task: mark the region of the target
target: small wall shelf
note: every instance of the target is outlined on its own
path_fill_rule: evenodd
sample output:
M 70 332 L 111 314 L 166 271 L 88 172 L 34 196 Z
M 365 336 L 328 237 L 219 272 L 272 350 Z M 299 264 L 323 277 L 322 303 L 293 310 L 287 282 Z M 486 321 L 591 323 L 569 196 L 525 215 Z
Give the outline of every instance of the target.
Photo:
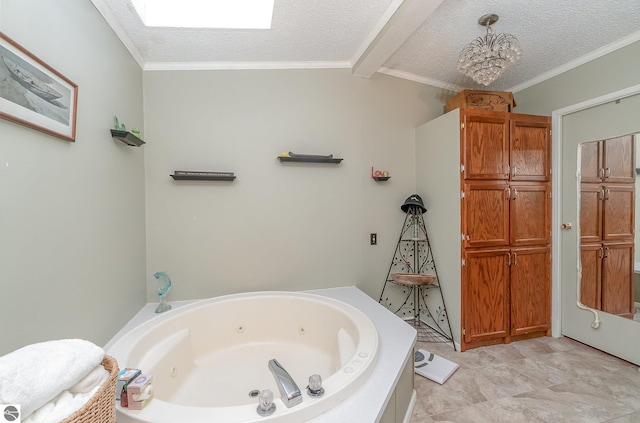
M 173 179 L 178 181 L 182 180 L 186 180 L 215 181 L 233 181 L 236 177 L 233 172 L 215 172 L 193 171 L 174 171 L 174 174 L 170 175 Z
M 390 179 L 390 176 L 387 171 L 381 172 L 383 171 L 376 170 L 375 171 L 373 166 L 371 169 L 371 177 L 376 181 L 386 181 Z
M 146 143 L 145 142 L 130 132 L 121 130 L 111 129 L 111 134 L 113 138 L 118 140 L 130 146 L 138 147 Z
M 288 155 L 283 154 L 277 157 L 280 162 L 295 162 L 318 163 L 327 163 L 338 164 L 344 159 L 340 158 L 334 158 L 333 155 L 328 155 L 326 156 L 320 155 L 300 154 L 289 152 Z

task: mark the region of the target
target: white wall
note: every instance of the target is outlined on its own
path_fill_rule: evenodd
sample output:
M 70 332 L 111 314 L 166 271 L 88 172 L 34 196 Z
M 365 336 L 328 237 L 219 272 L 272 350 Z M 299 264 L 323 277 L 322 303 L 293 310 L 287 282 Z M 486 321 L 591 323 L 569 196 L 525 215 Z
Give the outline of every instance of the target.
M 352 77 L 348 69 L 331 70 L 217 71 L 146 72 L 144 78 L 145 130 L 147 136 L 146 167 L 148 275 L 160 270 L 168 271 L 175 285 L 169 299 L 197 298 L 253 290 L 294 290 L 357 285 L 376 299 L 383 285 L 404 217 L 399 205 L 415 190 L 414 127 L 442 113 L 443 105 L 435 88 L 379 74 L 369 80 Z M 174 170 L 233 171 L 238 178 L 233 182 L 175 182 L 169 176 Z M 275 158 L 283 151 L 314 154 L 331 154 L 344 159 L 340 165 L 282 164 Z M 391 172 L 391 180 L 378 184 L 370 178 L 371 166 Z M 378 232 L 379 245 L 369 247 L 369 232 Z M 148 299 L 153 299 L 154 281 L 149 278 Z
M 0 120 L 0 296 L 2 303 L 0 310 L 0 355 L 26 344 L 55 338 L 80 337 L 101 344 L 106 343 L 145 301 L 144 147 L 138 149 L 113 141 L 109 133 L 114 113 L 131 125 L 143 125 L 142 94 L 142 72 L 90 2 L 74 0 L 0 0 L 0 30 L 78 85 L 79 89 L 76 143 L 71 143 L 5 120 Z
M 550 116 L 553 111 L 632 86 L 640 83 L 640 42 L 636 42 L 550 79 L 513 94 L 518 104 L 514 111 L 518 113 L 537 114 Z

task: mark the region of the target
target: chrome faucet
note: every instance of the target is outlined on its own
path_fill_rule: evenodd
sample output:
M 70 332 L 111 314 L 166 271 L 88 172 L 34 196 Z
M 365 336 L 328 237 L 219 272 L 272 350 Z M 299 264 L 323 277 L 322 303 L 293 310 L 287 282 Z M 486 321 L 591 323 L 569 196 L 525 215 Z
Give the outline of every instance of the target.
M 277 385 L 281 395 L 281 399 L 286 406 L 286 407 L 290 408 L 302 402 L 303 399 L 301 391 L 290 375 L 276 359 L 271 359 L 268 364 L 269 368 L 273 374 Z

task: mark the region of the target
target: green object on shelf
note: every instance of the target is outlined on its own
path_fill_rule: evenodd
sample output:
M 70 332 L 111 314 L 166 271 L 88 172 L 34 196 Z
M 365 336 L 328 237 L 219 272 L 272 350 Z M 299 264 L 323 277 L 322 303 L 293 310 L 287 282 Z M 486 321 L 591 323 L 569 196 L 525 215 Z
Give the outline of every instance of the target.
M 126 131 L 126 127 L 124 124 L 120 124 L 119 120 L 117 116 L 114 116 L 114 128 L 117 130 L 122 131 Z

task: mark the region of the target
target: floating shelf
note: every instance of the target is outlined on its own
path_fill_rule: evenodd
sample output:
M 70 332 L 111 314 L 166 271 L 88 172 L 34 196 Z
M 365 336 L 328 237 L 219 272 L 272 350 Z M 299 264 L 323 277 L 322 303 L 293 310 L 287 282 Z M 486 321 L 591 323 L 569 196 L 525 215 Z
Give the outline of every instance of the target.
M 330 163 L 337 164 L 339 163 L 344 159 L 340 158 L 336 158 L 314 157 L 296 157 L 278 156 L 278 160 L 282 162 L 295 162 L 318 163 Z
M 388 173 L 389 172 L 384 171 L 384 172 L 377 170 L 379 171 L 375 171 L 373 166 L 371 169 L 371 177 L 376 181 L 386 181 L 391 178 L 390 177 Z
M 319 163 L 331 163 L 336 164 L 340 163 L 344 159 L 340 158 L 334 158 L 333 155 L 325 155 L 305 154 L 301 154 L 290 152 L 286 153 L 286 152 L 278 156 L 278 160 L 282 162 L 296 162 Z
M 174 180 L 190 180 L 213 181 L 233 181 L 236 177 L 233 172 L 215 172 L 193 171 L 175 171 L 174 174 L 170 175 Z
M 111 134 L 113 138 L 118 140 L 130 146 L 138 147 L 146 143 L 145 142 L 130 132 L 121 130 L 111 129 Z

